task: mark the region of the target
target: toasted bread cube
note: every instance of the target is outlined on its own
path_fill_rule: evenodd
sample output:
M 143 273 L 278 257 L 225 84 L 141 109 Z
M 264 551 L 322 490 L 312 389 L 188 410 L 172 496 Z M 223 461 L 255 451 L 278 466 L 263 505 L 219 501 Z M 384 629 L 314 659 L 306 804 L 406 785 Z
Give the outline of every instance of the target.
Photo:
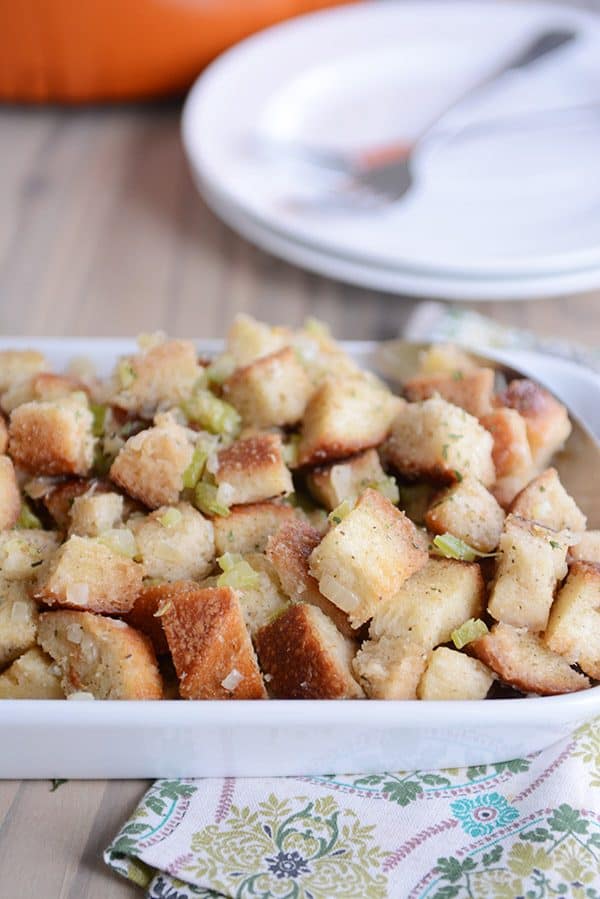
M 22 580 L 31 580 L 41 574 L 56 551 L 59 544 L 57 532 L 46 531 L 35 529 L 20 529 L 18 530 L 0 532 L 0 573 L 3 578 L 13 581 Z
M 493 440 L 488 431 L 481 426 L 477 420 L 462 409 L 438 397 L 421 402 L 405 404 L 394 423 L 390 437 L 384 448 L 384 456 L 397 471 L 409 478 L 423 478 L 442 483 L 453 483 L 468 475 L 478 479 L 487 487 L 494 482 L 495 476 L 492 454 Z
M 432 345 L 427 349 L 420 353 L 418 371 L 419 375 L 440 374 L 453 375 L 470 373 L 479 367 L 475 359 L 464 350 L 454 344 L 446 343 L 437 343 Z
M 218 486 L 218 499 L 228 506 L 233 505 L 259 502 L 275 497 L 293 492 L 293 485 L 290 473 L 283 460 L 281 438 L 279 434 L 267 433 L 257 433 L 236 441 L 218 453 L 218 468 L 214 475 Z
M 161 619 L 162 610 L 166 609 L 173 594 L 182 589 L 196 589 L 197 585 L 192 582 L 184 582 L 178 581 L 144 585 L 135 600 L 133 607 L 122 617 L 130 626 L 146 635 L 151 641 L 156 655 L 163 655 L 169 652 L 168 646 Z
M 553 397 L 545 388 L 527 379 L 512 380 L 507 388 L 497 399 L 499 405 L 517 410 L 525 420 L 534 465 L 538 470 L 547 466 L 551 458 L 563 445 L 572 431 L 566 407 Z
M 12 460 L 6 455 L 0 455 L 0 530 L 5 530 L 13 527 L 16 523 L 19 517 L 21 505 L 21 498 L 19 489 Z
M 320 592 L 336 605 L 348 614 L 351 625 L 357 627 L 372 617 L 381 602 L 397 594 L 405 580 L 427 563 L 427 553 L 418 545 L 415 525 L 387 499 L 373 489 L 367 489 L 360 497 L 354 509 L 335 527 L 330 530 L 310 555 L 310 573 L 318 579 Z
M 339 379 L 343 377 L 361 375 L 362 371 L 358 365 L 342 347 L 339 343 L 332 339 L 326 327 L 322 327 L 317 324 L 316 328 L 308 324 L 294 333 L 291 343 L 298 354 L 314 387 L 319 385 L 326 379 L 332 377 Z
M 76 393 L 55 401 L 25 403 L 14 410 L 11 415 L 9 429 L 9 452 L 15 463 L 28 472 L 40 475 L 59 475 L 63 474 L 86 475 L 93 466 L 95 439 L 92 433 L 93 418 L 84 393 Z
M 354 645 L 338 631 L 332 621 L 317 607 L 302 603 L 290 605 L 286 611 L 256 633 L 255 640 L 260 661 L 272 695 L 277 698 L 298 699 L 345 699 L 362 698 L 363 692 L 353 676 L 351 667 Z
M 258 586 L 251 588 L 241 588 L 237 591 L 245 623 L 252 637 L 275 617 L 288 607 L 289 601 L 282 590 L 277 574 L 273 566 L 262 553 L 248 553 L 244 558 L 258 575 L 259 581 Z
M 30 648 L 35 645 L 38 615 L 37 604 L 30 597 L 25 582 L 13 582 L 2 579 L 0 583 L 0 669 L 8 665 Z
M 461 482 L 445 490 L 436 496 L 425 517 L 426 527 L 435 534 L 451 533 L 480 552 L 491 553 L 498 545 L 505 517 L 504 512 L 490 492 L 475 478 L 468 476 Z
M 449 373 L 425 374 L 416 376 L 404 384 L 404 394 L 410 402 L 420 401 L 439 395 L 448 402 L 465 409 L 469 413 L 478 418 L 491 410 L 495 372 L 489 368 L 476 368 L 468 372 L 456 371 Z
M 151 418 L 157 409 L 164 409 L 176 406 L 189 396 L 202 371 L 198 364 L 196 351 L 193 342 L 184 340 L 166 340 L 136 354 L 123 359 L 118 363 L 115 375 L 115 391 L 109 400 L 112 404 L 144 418 Z
M 69 536 L 76 535 L 86 537 L 96 537 L 108 530 L 116 527 L 122 523 L 124 502 L 122 495 L 112 492 L 88 493 L 73 498 L 70 513 L 70 519 Z
M 566 491 L 555 468 L 549 468 L 532 480 L 517 496 L 510 507 L 512 513 L 526 519 L 533 520 L 555 530 L 570 529 L 574 531 L 586 530 L 586 518 L 573 499 Z
M 516 409 L 508 408 L 497 408 L 480 417 L 480 423 L 492 434 L 493 440 L 492 456 L 496 472 L 497 479 L 533 471 L 533 460 L 527 434 L 527 427 L 525 419 Z
M 380 445 L 389 433 L 393 421 L 404 403 L 401 399 L 392 395 L 384 385 L 375 379 L 362 373 L 340 379 L 328 379 L 315 391 L 306 408 L 298 451 L 298 465 L 311 466 L 349 457 L 365 449 Z
M 590 684 L 588 678 L 572 669 L 567 660 L 549 649 L 539 636 L 521 628 L 516 628 L 499 621 L 488 634 L 469 644 L 469 650 L 504 682 L 523 692 L 544 695 L 551 695 L 572 692 L 588 688 Z
M 596 563 L 600 563 L 600 530 L 592 530 L 574 535 L 578 541 L 569 549 L 569 558 L 573 561 L 587 561 Z
M 106 614 L 117 614 L 130 611 L 142 586 L 143 570 L 141 566 L 94 538 L 72 536 L 62 544 L 51 560 L 47 569 L 38 581 L 34 597 L 50 607 L 56 605 L 74 609 L 83 609 Z
M 420 680 L 417 691 L 418 698 L 422 700 L 474 700 L 485 699 L 494 680 L 494 674 L 481 662 L 455 650 L 439 646 L 431 655 L 425 671 Z
M 12 663 L 9 668 L 0 675 L 0 699 L 62 699 L 65 695 L 58 676 L 55 672 L 55 665 L 52 659 L 35 646 L 27 651 Z
M 243 555 L 250 552 L 265 552 L 268 538 L 276 533 L 283 524 L 297 518 L 295 510 L 287 504 L 268 501 L 231 507 L 229 516 L 216 516 L 213 521 L 216 555 L 220 556 L 226 552 L 238 553 Z
M 10 413 L 16 408 L 24 403 L 36 401 L 53 401 L 67 397 L 75 392 L 84 390 L 84 385 L 78 380 L 68 375 L 61 375 L 48 372 L 42 372 L 31 377 L 24 381 L 16 383 L 2 395 L 1 406 L 6 413 Z
M 239 598 L 233 590 L 227 587 L 196 588 L 174 593 L 161 619 L 179 680 L 181 697 L 185 699 L 266 699 L 266 693 L 254 651 L 244 620 Z
M 5 454 L 8 446 L 8 430 L 5 418 L 0 414 L 0 453 Z
M 110 469 L 110 478 L 131 495 L 152 509 L 165 505 L 176 504 L 183 489 L 183 475 L 192 460 L 194 448 L 187 429 L 164 417 L 160 424 L 145 430 L 129 438 L 118 454 Z
M 171 581 L 200 578 L 208 574 L 213 566 L 215 555 L 213 524 L 187 502 L 182 502 L 172 507 L 162 507 L 152 513 L 146 518 L 131 524 L 135 535 L 139 554 L 142 559 L 145 572 L 148 577 Z
M 479 565 L 448 559 L 430 558 L 424 567 L 405 582 L 400 589 L 378 607 L 373 616 L 369 630 L 370 637 L 377 639 L 384 636 L 401 637 L 415 642 L 428 649 L 449 641 L 453 631 L 470 618 L 479 618 L 483 611 L 485 602 L 485 586 Z
M 540 632 L 545 630 L 557 583 L 567 575 L 566 557 L 568 546 L 568 536 L 510 514 L 506 520 L 499 546 L 500 554 L 488 604 L 488 611 L 495 619 L 519 628 L 524 627 L 534 632 Z
M 127 700 L 158 700 L 163 698 L 163 687 L 154 652 L 148 638 L 122 621 L 87 612 L 62 610 L 43 613 L 39 620 L 38 641 L 43 649 L 53 658 L 61 670 L 61 685 L 67 696 L 79 692 L 89 692 L 96 699 Z
M 277 574 L 284 593 L 293 601 L 301 601 L 317 606 L 329 617 L 343 635 L 353 638 L 357 634 L 350 624 L 346 614 L 320 592 L 318 582 L 309 572 L 309 559 L 312 552 L 321 542 L 322 536 L 310 523 L 299 518 L 295 518 L 284 524 L 267 542 L 266 555 Z
M 31 350 L 2 350 L 0 354 L 0 394 L 4 393 L 15 384 L 23 381 L 35 374 L 44 370 L 47 366 L 46 358 L 40 352 Z
M 307 477 L 307 485 L 315 500 L 329 510 L 334 510 L 344 499 L 354 499 L 368 487 L 373 487 L 378 483 L 386 479 L 386 475 L 381 465 L 378 453 L 375 449 L 369 449 L 344 461 L 318 467 L 311 470 Z
M 111 491 L 112 486 L 107 482 L 96 479 L 70 478 L 54 483 L 50 480 L 40 498 L 47 511 L 53 519 L 58 529 L 62 531 L 68 531 L 71 519 L 71 510 L 75 498 L 86 494 L 93 495 Z M 39 486 L 43 488 L 43 478 Z
M 377 640 L 369 640 L 364 643 L 353 661 L 353 669 L 368 697 L 374 699 L 413 700 L 417 698 L 417 687 L 426 666 L 428 654 L 422 647 L 403 638 L 383 637 Z
M 600 680 L 600 564 L 578 562 L 571 566 L 567 580 L 559 592 L 551 610 L 547 628 L 543 639 L 547 646 L 553 651 L 567 658 L 570 663 L 577 663 L 585 673 L 596 680 Z
M 293 333 L 287 328 L 272 326 L 262 323 L 247 315 L 239 314 L 235 318 L 228 332 L 226 349 L 234 358 L 238 366 L 246 366 L 258 359 L 276 352 L 288 345 Z
M 276 426 L 281 427 L 296 424 L 302 417 L 313 390 L 313 386 L 292 348 L 286 347 L 277 352 L 263 357 L 242 368 L 238 368 L 225 384 L 223 389 L 225 398 L 238 410 L 244 424 L 259 428 Z

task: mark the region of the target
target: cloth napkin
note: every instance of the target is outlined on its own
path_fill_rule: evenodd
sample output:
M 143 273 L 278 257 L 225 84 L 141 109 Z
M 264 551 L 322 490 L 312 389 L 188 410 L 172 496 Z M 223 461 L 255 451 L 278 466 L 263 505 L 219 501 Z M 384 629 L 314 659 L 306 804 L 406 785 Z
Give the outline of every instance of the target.
M 582 726 L 572 737 L 528 758 L 461 769 L 384 773 L 376 775 L 327 775 L 316 777 L 157 780 L 104 854 L 109 867 L 145 889 L 148 899 L 181 899 L 227 897 L 238 899 L 406 899 L 503 899 L 557 897 L 600 899 L 600 721 Z M 412 339 L 449 339 L 477 345 L 528 346 L 597 366 L 599 356 L 568 344 L 538 345 L 533 336 L 501 329 L 481 316 L 424 303 L 406 329 Z

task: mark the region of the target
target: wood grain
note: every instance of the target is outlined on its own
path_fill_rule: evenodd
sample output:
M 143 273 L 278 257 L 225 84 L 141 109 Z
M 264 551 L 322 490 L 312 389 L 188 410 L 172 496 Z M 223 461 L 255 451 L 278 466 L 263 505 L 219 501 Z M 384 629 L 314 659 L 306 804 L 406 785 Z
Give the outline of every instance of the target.
M 319 278 L 274 259 L 241 240 L 213 216 L 196 194 L 183 156 L 179 136 L 179 108 L 167 105 L 77 111 L 5 109 L 0 115 L 0 328 L 4 334 L 66 335 L 127 335 L 162 328 L 173 334 L 198 337 L 221 335 L 232 315 L 240 310 L 295 326 L 308 314 L 327 320 L 337 336 L 351 338 L 386 338 L 398 335 L 417 301 L 393 297 Z M 97 899 L 131 897 L 139 892 L 104 869 L 101 853 L 145 790 L 144 781 L 123 782 L 68 782 L 52 793 L 48 782 L 0 783 L 0 876 L 5 894 L 13 899 Z M 470 304 L 503 322 L 590 343 L 600 343 L 600 293 L 528 303 Z

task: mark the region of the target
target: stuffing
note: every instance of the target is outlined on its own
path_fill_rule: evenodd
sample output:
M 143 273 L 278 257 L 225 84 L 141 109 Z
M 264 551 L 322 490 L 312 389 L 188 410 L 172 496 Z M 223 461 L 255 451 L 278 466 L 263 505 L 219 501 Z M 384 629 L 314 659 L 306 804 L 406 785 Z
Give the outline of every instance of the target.
M 21 498 L 14 467 L 12 460 L 7 455 L 0 455 L 0 530 L 5 530 L 14 527 L 19 517 L 21 506 Z
M 35 374 L 43 371 L 48 367 L 45 357 L 39 352 L 31 350 L 1 350 L 0 355 L 0 394 L 4 393 L 16 384 L 24 381 Z
M 244 557 L 257 576 L 257 584 L 251 587 L 247 586 L 236 588 L 245 623 L 252 638 L 255 633 L 288 607 L 289 601 L 283 592 L 276 572 L 273 566 L 262 553 L 249 553 Z
M 226 552 L 245 554 L 251 552 L 264 552 L 269 537 L 277 532 L 282 525 L 297 518 L 295 510 L 287 504 L 270 501 L 244 504 L 229 509 L 230 514 L 225 517 L 216 516 L 213 521 L 216 555 L 220 556 Z
M 436 373 L 419 375 L 411 379 L 404 384 L 404 395 L 411 402 L 421 401 L 437 395 L 449 402 L 464 409 L 472 415 L 478 418 L 491 410 L 495 376 L 494 371 L 489 368 L 475 368 L 467 372 L 455 370 L 450 373 Z
M 492 456 L 496 472 L 496 481 L 492 490 L 499 504 L 507 509 L 514 497 L 531 478 L 535 472 L 533 460 L 527 434 L 527 428 L 525 420 L 517 410 L 510 408 L 498 408 L 480 417 L 480 423 L 492 434 L 493 442 Z
M 534 520 L 539 523 L 555 530 L 569 529 L 575 531 L 584 531 L 586 526 L 586 518 L 573 499 L 566 491 L 561 482 L 556 469 L 549 468 L 535 478 L 517 495 L 512 504 L 510 511 L 514 514 L 526 519 Z
M 528 438 L 534 464 L 538 470 L 545 467 L 553 456 L 563 445 L 571 432 L 571 426 L 565 406 L 556 400 L 545 388 L 527 379 L 511 381 L 506 390 L 497 397 L 497 405 L 516 409 L 525 420 Z
M 158 409 L 175 407 L 189 396 L 202 371 L 198 364 L 195 347 L 191 341 L 183 340 L 166 340 L 153 345 L 135 355 L 121 359 L 117 365 L 114 377 L 114 392 L 110 398 L 111 404 L 147 419 L 151 418 Z
M 470 618 L 480 618 L 485 604 L 485 587 L 480 567 L 477 563 L 466 563 L 451 559 L 431 558 L 423 568 L 411 577 L 376 609 L 371 622 L 369 632 L 371 638 L 377 639 L 385 636 L 401 637 L 419 644 L 428 650 L 450 640 L 452 632 Z
M 566 557 L 570 535 L 552 530 L 510 514 L 506 520 L 499 546 L 499 556 L 495 577 L 491 587 L 488 608 L 489 613 L 496 619 L 517 628 L 524 627 L 534 632 L 540 632 L 545 630 L 556 587 L 567 573 Z
M 227 506 L 259 502 L 293 492 L 293 485 L 290 473 L 283 460 L 281 438 L 279 434 L 269 433 L 258 433 L 236 441 L 218 453 L 218 469 L 213 473 L 218 487 L 217 500 Z
M 110 478 L 125 491 L 151 508 L 176 504 L 183 489 L 183 475 L 192 460 L 194 448 L 188 430 L 166 416 L 162 416 L 160 423 L 129 438 L 118 454 L 110 469 Z
M 427 664 L 428 653 L 418 644 L 396 637 L 383 637 L 376 640 L 369 640 L 364 643 L 353 661 L 353 669 L 367 696 L 372 699 L 413 700 L 417 698 L 417 687 Z
M 368 448 L 380 445 L 389 434 L 392 423 L 403 405 L 403 400 L 392 395 L 386 387 L 376 379 L 362 373 L 338 379 L 327 379 L 315 392 L 307 405 L 303 420 L 301 437 L 298 447 L 298 466 L 311 466 L 348 457 Z
M 39 620 L 38 641 L 44 651 L 50 655 L 61 670 L 61 685 L 67 695 L 80 692 L 90 693 L 96 699 L 131 700 L 158 700 L 163 698 L 163 687 L 154 652 L 148 638 L 123 622 L 89 612 L 60 610 L 42 613 Z
M 70 519 L 69 536 L 95 537 L 99 536 L 104 532 L 120 525 L 122 521 L 124 503 L 122 495 L 112 492 L 102 492 L 96 493 L 88 491 L 84 494 L 73 498 L 70 513 Z
M 418 545 L 415 525 L 388 500 L 375 490 L 367 489 L 361 496 L 353 510 L 336 526 L 332 528 L 310 555 L 310 573 L 318 580 L 320 592 L 349 615 L 351 626 L 358 627 L 372 617 L 381 602 L 397 594 L 405 580 L 427 563 L 427 553 Z
M 417 479 L 422 478 L 444 483 L 459 481 L 469 474 L 487 486 L 491 485 L 495 478 L 492 451 L 493 440 L 489 432 L 472 416 L 459 407 L 451 404 L 438 396 L 418 403 L 406 403 L 402 408 L 392 427 L 391 434 L 383 449 L 384 458 L 399 472 L 407 478 Z
M 548 695 L 572 692 L 588 688 L 590 684 L 588 678 L 572 669 L 566 659 L 547 648 L 540 637 L 525 630 L 500 622 L 494 626 L 488 634 L 469 644 L 469 650 L 504 682 L 525 693 Z
M 48 561 L 53 557 L 59 545 L 59 537 L 56 532 L 37 529 L 20 529 L 18 530 L 0 532 L 0 575 L 7 580 L 30 580 L 36 577 L 46 569 Z
M 586 561 L 600 563 L 600 530 L 592 530 L 574 535 L 577 543 L 569 548 L 569 558 L 573 561 Z
M 261 666 L 269 686 L 269 691 L 275 698 L 298 699 L 349 699 L 363 697 L 363 692 L 353 676 L 351 666 L 354 648 L 352 643 L 340 633 L 330 619 L 316 606 L 297 602 L 256 633 L 255 641 Z
M 249 316 L 241 314 L 235 317 L 227 335 L 226 350 L 234 359 L 237 366 L 246 366 L 258 359 L 276 352 L 288 345 L 293 333 L 287 328 L 270 326 L 260 322 Z
M 183 699 L 266 699 L 266 693 L 251 641 L 245 625 L 239 598 L 233 590 L 227 587 L 184 589 L 172 595 L 162 615 L 162 622 L 179 680 L 180 693 Z
M 455 650 L 439 646 L 431 655 L 425 671 L 420 680 L 417 691 L 418 698 L 424 700 L 476 700 L 485 699 L 494 680 L 494 673 L 481 662 Z
M 52 659 L 35 645 L 13 662 L 7 670 L 0 674 L 0 699 L 63 699 L 65 694 L 61 686 L 60 679 L 55 670 L 56 666 Z
M 223 397 L 236 408 L 242 417 L 242 423 L 259 428 L 282 427 L 296 424 L 302 417 L 313 390 L 313 386 L 292 347 L 287 347 L 277 352 L 261 358 L 242 368 L 238 368 L 223 386 Z
M 486 553 L 492 552 L 498 545 L 505 517 L 504 512 L 490 492 L 475 478 L 467 476 L 460 482 L 448 488 L 436 496 L 425 517 L 427 528 L 435 534 L 451 533 L 478 551 Z
M 67 375 L 62 375 L 46 372 L 41 372 L 26 380 L 15 384 L 3 394 L 0 404 L 5 413 L 10 413 L 20 405 L 34 401 L 51 401 L 58 400 L 84 390 L 84 385 L 78 380 Z
M 571 663 L 577 663 L 585 673 L 596 680 L 600 680 L 600 564 L 579 562 L 572 565 L 565 583 L 559 592 L 551 610 L 547 628 L 543 638 L 549 649 L 565 657 Z
M 47 568 L 39 578 L 34 597 L 48 606 L 56 605 L 74 609 L 81 609 L 108 614 L 117 614 L 129 611 L 142 587 L 143 570 L 141 566 L 104 543 L 101 539 L 71 536 L 55 553 Z
M 334 510 L 344 499 L 354 499 L 368 487 L 374 487 L 386 481 L 387 477 L 381 465 L 378 453 L 375 449 L 369 449 L 341 462 L 315 468 L 308 473 L 306 480 L 307 486 L 315 500 L 329 510 Z
M 11 413 L 9 428 L 9 452 L 16 465 L 36 475 L 85 475 L 91 470 L 94 459 L 95 438 L 92 433 L 93 418 L 85 394 L 78 392 L 64 398 L 52 401 L 23 403 Z
M 18 582 L 1 579 L 0 584 L 0 670 L 10 664 L 22 654 L 35 645 L 38 615 L 37 603 L 30 598 L 26 583 L 22 581 Z
M 141 558 L 146 576 L 163 580 L 174 581 L 185 579 L 197 579 L 205 576 L 211 571 L 215 557 L 215 549 L 213 524 L 187 502 L 181 502 L 176 505 L 157 509 L 148 516 L 131 522 L 131 527 L 136 539 L 138 554 Z

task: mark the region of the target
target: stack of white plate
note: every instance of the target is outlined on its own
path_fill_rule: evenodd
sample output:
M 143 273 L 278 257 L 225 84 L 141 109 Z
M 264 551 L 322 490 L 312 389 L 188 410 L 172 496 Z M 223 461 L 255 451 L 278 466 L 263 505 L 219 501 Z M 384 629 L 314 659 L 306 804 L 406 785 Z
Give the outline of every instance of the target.
M 302 17 L 253 36 L 219 58 L 194 85 L 183 112 L 183 139 L 200 191 L 217 214 L 252 242 L 293 263 L 347 282 L 400 294 L 453 299 L 527 299 L 600 287 L 600 16 L 559 5 L 475 2 L 363 3 Z M 350 154 L 415 140 L 426 126 L 521 47 L 549 29 L 576 31 L 576 38 L 524 70 L 510 72 L 456 106 L 419 142 L 412 168 L 414 183 L 406 195 L 394 202 L 373 202 L 366 196 L 341 199 L 347 177 L 320 162 L 329 155 Z

